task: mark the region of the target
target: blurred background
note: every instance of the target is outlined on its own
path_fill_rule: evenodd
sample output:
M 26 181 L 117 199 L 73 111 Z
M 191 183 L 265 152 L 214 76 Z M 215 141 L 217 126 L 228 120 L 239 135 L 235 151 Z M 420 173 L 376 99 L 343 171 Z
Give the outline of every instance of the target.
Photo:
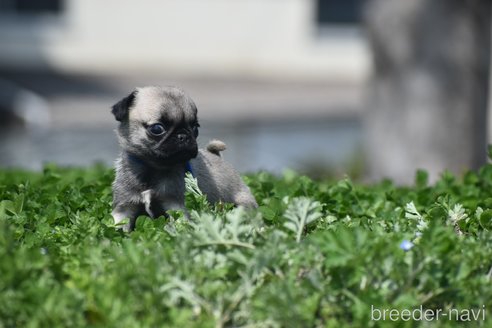
M 209 139 L 219 138 L 229 146 L 224 156 L 242 172 L 266 170 L 279 174 L 287 167 L 318 177 L 350 175 L 367 181 L 388 177 L 402 183 L 412 182 L 416 168 L 428 169 L 433 180 L 446 168 L 458 173 L 469 168 L 474 169 L 485 163 L 488 127 L 491 21 L 492 8 L 489 0 L 447 1 L 417 0 L 143 0 L 138 2 L 127 0 L 0 0 L 0 166 L 39 169 L 47 162 L 83 166 L 99 162 L 111 165 L 119 152 L 114 130 L 117 124 L 109 108 L 139 85 L 176 85 L 185 89 L 197 104 L 201 125 L 200 144 L 205 146 Z

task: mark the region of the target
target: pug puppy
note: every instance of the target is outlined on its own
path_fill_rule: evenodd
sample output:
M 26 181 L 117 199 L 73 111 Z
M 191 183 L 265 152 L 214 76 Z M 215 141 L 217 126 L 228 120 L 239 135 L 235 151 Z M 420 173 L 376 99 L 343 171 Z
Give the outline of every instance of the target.
M 211 203 L 225 202 L 248 208 L 256 208 L 257 204 L 249 189 L 231 165 L 223 160 L 220 153 L 226 148 L 224 143 L 217 140 L 211 141 L 205 149 L 198 149 L 197 142 L 199 127 L 197 116 L 197 109 L 192 99 L 177 87 L 160 87 L 150 86 L 137 89 L 121 100 L 112 107 L 112 113 L 119 124 L 117 131 L 118 140 L 122 150 L 116 162 L 116 175 L 113 185 L 113 217 L 116 225 L 128 217 L 129 223 L 122 228 L 127 231 L 134 230 L 136 219 L 139 215 L 148 215 L 153 218 L 165 215 L 167 210 L 184 210 L 185 177 L 185 172 L 191 172 L 197 180 L 200 189 Z

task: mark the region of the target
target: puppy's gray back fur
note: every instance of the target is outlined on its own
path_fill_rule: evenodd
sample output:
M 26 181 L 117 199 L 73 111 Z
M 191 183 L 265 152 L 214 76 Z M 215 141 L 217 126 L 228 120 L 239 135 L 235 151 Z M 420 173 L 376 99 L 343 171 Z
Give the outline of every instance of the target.
M 230 164 L 222 159 L 218 153 L 210 151 L 207 146 L 207 149 L 200 149 L 197 157 L 189 161 L 197 178 L 198 185 L 202 192 L 206 194 L 207 198 L 212 204 L 220 201 L 234 204 L 250 208 L 253 208 L 257 206 L 256 202 L 249 189 L 242 180 L 240 176 Z

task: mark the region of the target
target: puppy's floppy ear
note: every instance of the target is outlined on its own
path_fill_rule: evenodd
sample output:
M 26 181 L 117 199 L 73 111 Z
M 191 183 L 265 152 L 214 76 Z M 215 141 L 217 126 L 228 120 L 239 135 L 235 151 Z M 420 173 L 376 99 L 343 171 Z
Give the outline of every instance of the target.
M 129 109 L 132 106 L 136 96 L 137 92 L 136 90 L 124 98 L 119 101 L 119 102 L 112 106 L 112 110 L 111 111 L 117 121 L 122 121 L 127 117 Z

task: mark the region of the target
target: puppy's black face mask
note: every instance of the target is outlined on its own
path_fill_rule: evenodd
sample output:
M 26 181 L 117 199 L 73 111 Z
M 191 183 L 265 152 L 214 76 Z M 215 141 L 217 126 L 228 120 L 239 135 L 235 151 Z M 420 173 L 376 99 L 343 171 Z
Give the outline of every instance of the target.
M 197 156 L 198 150 L 197 141 L 199 125 L 197 119 L 197 111 L 194 102 L 180 90 L 175 88 L 157 89 L 135 91 L 113 106 L 112 112 L 116 119 L 121 122 L 118 131 L 119 143 L 127 153 L 156 168 L 164 168 L 185 163 L 188 160 Z
M 171 165 L 183 163 L 197 156 L 198 150 L 196 139 L 198 136 L 198 130 L 199 124 L 195 121 L 190 122 L 180 122 L 176 124 L 169 122 L 164 122 L 145 124 L 144 127 L 146 130 L 149 142 L 148 143 L 151 149 L 151 158 L 148 159 L 158 162 L 155 164 Z

